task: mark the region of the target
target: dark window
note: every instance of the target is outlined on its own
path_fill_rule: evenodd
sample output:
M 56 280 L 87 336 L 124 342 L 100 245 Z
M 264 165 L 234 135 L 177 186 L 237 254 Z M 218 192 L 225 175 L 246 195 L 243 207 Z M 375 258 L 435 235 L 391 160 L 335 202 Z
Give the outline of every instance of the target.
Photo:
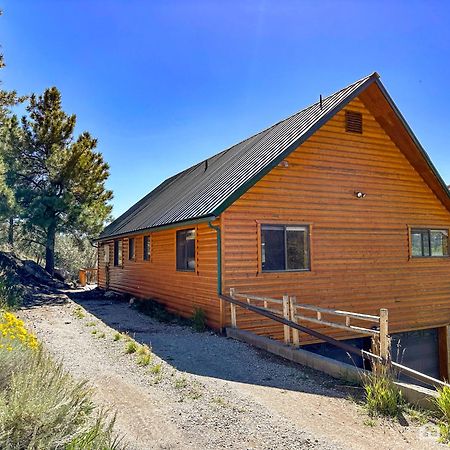
M 196 239 L 195 229 L 190 229 L 188 230 L 183 230 L 177 231 L 176 236 L 176 266 L 177 270 L 191 271 L 195 271 L 195 237 Z
M 130 260 L 134 259 L 135 255 L 135 239 L 133 238 L 129 238 L 128 243 L 129 243 L 128 254 L 129 260 Z
M 150 248 L 151 243 L 150 236 L 148 235 L 143 237 L 143 259 L 146 260 L 150 260 L 151 249 Z
M 303 226 L 265 225 L 261 225 L 261 243 L 262 247 L 261 251 L 262 267 L 262 271 L 298 271 L 310 269 L 309 258 L 309 226 Z
M 362 118 L 362 114 L 358 112 L 346 110 L 345 113 L 345 122 L 346 132 L 350 132 L 355 133 L 362 134 L 363 130 Z
M 118 266 L 122 265 L 122 240 L 120 239 L 114 241 L 114 266 Z
M 412 257 L 438 257 L 449 256 L 448 241 L 448 230 L 418 229 L 411 229 L 411 241 Z

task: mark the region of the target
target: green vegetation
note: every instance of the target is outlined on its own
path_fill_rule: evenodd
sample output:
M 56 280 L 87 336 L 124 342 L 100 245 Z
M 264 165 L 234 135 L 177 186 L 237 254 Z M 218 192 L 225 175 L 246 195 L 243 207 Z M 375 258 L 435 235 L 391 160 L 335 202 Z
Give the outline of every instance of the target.
M 131 354 L 135 353 L 138 349 L 138 344 L 133 340 L 129 340 L 125 345 L 125 353 L 127 354 Z
M 122 339 L 122 334 L 120 332 L 116 332 L 113 337 L 114 342 L 115 341 L 118 341 Z
M 149 372 L 155 375 L 157 375 L 161 373 L 162 371 L 162 364 L 160 363 L 156 363 L 158 364 L 154 364 L 149 370 Z
M 153 359 L 153 355 L 151 352 L 151 348 L 148 346 L 144 344 L 144 345 L 139 346 L 137 352 L 137 364 L 141 366 L 148 366 L 152 360 Z
M 135 301 L 133 306 L 140 312 L 153 318 L 161 322 L 166 323 L 172 323 L 181 325 L 186 326 L 191 326 L 192 323 L 191 320 L 183 318 L 175 314 L 168 312 L 164 306 L 153 300 L 149 299 L 143 300 L 139 299 Z
M 363 377 L 363 385 L 366 397 L 366 406 L 370 416 L 375 416 L 379 415 L 392 417 L 396 417 L 404 410 L 405 402 L 399 389 L 395 384 L 392 376 L 384 366 L 379 367 L 372 373 Z
M 109 450 L 123 448 L 113 434 L 114 417 L 110 417 L 106 411 L 98 410 L 93 403 L 91 389 L 83 382 L 76 381 L 38 345 L 36 338 L 25 330 L 23 322 L 11 314 L 0 312 L 0 326 L 2 330 L 0 342 L 0 446 L 2 450 L 32 449 L 99 450 Z
M 79 319 L 82 319 L 86 317 L 86 315 L 83 309 L 79 306 L 77 307 L 76 307 L 72 313 L 72 315 Z
M 438 389 L 438 396 L 436 399 L 436 403 L 439 413 L 439 419 L 440 441 L 444 443 L 450 443 L 450 387 L 445 386 L 441 389 Z
M 9 273 L 6 269 L 0 269 L 0 309 L 14 309 L 18 307 L 22 304 L 23 296 L 23 290 L 13 274 Z
M 206 315 L 204 310 L 200 308 L 196 308 L 195 307 L 194 312 L 192 319 L 192 325 L 195 331 L 200 332 L 201 332 L 205 331 L 206 327 Z
M 174 387 L 177 389 L 182 389 L 188 386 L 188 382 L 186 378 L 187 377 L 182 376 L 182 377 L 176 379 L 174 383 Z
M 105 185 L 109 172 L 109 168 L 102 155 L 96 151 L 97 141 L 87 131 L 75 136 L 76 116 L 67 114 L 63 111 L 61 93 L 55 86 L 45 90 L 40 96 L 33 94 L 27 97 L 18 97 L 15 91 L 0 90 L 0 247 L 38 261 L 45 260 L 45 268 L 53 276 L 55 264 L 67 272 L 72 279 L 76 278 L 79 267 L 95 265 L 95 249 L 91 244 L 91 239 L 99 233 L 110 216 L 112 193 Z M 25 115 L 19 120 L 11 110 L 17 103 L 27 101 Z M 4 66 L 3 55 L 0 55 L 0 69 Z

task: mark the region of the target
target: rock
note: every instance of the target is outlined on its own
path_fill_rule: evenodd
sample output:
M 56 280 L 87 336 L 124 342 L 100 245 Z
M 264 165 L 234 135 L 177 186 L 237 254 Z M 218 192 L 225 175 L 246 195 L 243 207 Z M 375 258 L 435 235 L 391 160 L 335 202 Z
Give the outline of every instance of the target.
M 25 272 L 37 280 L 46 284 L 50 283 L 54 281 L 48 272 L 38 264 L 31 260 L 24 260 L 23 263 L 23 268 Z
M 62 268 L 55 268 L 54 273 L 54 278 L 58 279 L 60 281 L 65 282 L 71 278 L 70 275 L 70 273 L 66 270 Z
M 108 299 L 117 299 L 122 297 L 121 295 L 115 292 L 111 291 L 106 291 L 104 295 L 105 298 Z

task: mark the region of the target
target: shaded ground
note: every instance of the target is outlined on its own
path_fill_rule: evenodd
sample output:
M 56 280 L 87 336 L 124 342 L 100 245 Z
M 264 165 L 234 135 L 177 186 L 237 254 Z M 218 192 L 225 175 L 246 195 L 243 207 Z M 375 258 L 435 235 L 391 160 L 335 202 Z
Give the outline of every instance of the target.
M 400 423 L 389 421 L 372 421 L 354 401 L 348 400 L 349 394 L 358 396 L 358 388 L 352 388 L 319 373 L 254 349 L 246 345 L 209 332 L 196 333 L 187 327 L 161 323 L 139 313 L 124 302 L 114 300 L 77 298 L 77 302 L 89 313 L 79 312 L 77 305 L 56 295 L 47 294 L 34 306 L 20 312 L 52 353 L 56 355 L 75 376 L 88 378 L 97 390 L 97 399 L 100 403 L 118 409 L 117 429 L 135 449 L 168 448 L 185 448 L 208 449 L 231 448 L 241 449 L 316 448 L 322 449 L 353 448 L 405 449 L 442 448 L 436 441 L 435 431 L 428 425 L 419 425 L 406 418 Z M 150 345 L 155 356 L 149 367 L 138 367 L 135 355 L 124 355 L 124 342 L 113 340 L 116 329 L 127 332 L 139 342 Z

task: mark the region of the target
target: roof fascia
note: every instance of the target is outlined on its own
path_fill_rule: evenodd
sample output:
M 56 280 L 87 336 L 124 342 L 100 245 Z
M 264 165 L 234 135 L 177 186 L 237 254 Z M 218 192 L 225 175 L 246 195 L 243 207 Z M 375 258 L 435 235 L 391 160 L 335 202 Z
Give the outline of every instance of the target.
M 450 200 L 450 190 L 434 165 L 429 156 L 412 130 L 406 120 L 380 80 L 376 79 L 376 83 L 386 100 L 389 104 L 399 119 L 406 130 L 432 172 L 435 177 Z
M 184 221 L 175 222 L 168 224 L 153 227 L 149 227 L 137 230 L 130 232 L 121 233 L 104 236 L 94 239 L 94 242 L 98 242 L 107 241 L 112 239 L 121 238 L 127 236 L 134 236 L 143 234 L 147 232 L 154 232 L 172 228 L 177 228 L 186 226 L 193 225 L 216 220 L 218 218 L 214 215 L 208 215 Z

